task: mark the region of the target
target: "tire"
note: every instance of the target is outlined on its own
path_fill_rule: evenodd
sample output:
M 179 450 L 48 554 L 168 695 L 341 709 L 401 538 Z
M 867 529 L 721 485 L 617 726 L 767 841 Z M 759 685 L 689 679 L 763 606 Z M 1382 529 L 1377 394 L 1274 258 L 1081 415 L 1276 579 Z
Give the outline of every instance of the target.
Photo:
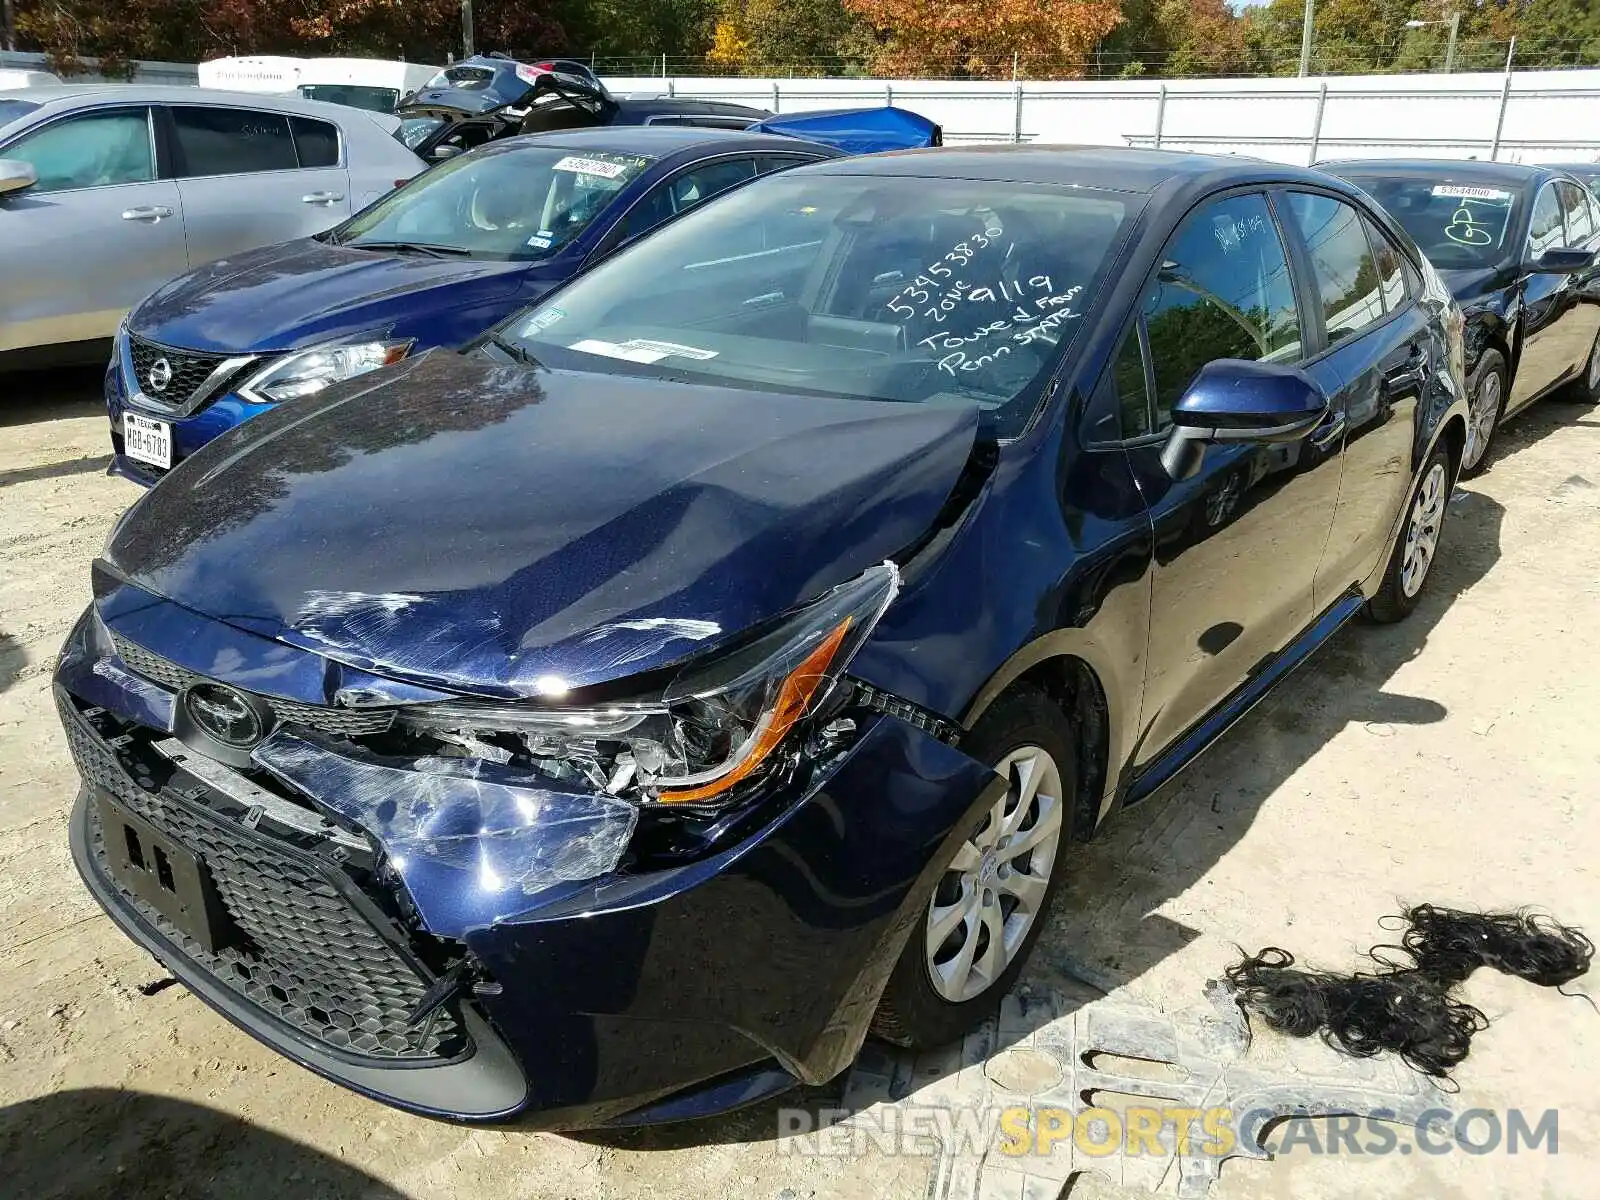
M 1446 447 L 1437 446 L 1418 475 L 1418 481 L 1408 496 L 1405 519 L 1385 571 L 1382 586 L 1368 601 L 1367 610 L 1370 617 L 1380 623 L 1394 623 L 1408 616 L 1417 606 L 1437 555 L 1451 491 L 1451 461 Z M 1419 562 L 1413 558 L 1420 550 L 1423 554 Z M 1420 566 L 1420 577 L 1415 573 Z
M 1485 350 L 1470 383 L 1468 430 L 1462 453 L 1461 478 L 1468 478 L 1482 471 L 1487 464 L 1495 435 L 1504 410 L 1508 383 L 1508 373 L 1504 357 L 1497 349 Z
M 1076 787 L 1076 743 L 1069 718 L 1038 689 L 1022 684 L 999 698 L 962 741 L 964 751 L 996 767 L 1022 757 L 1009 773 L 1013 787 L 952 853 L 926 910 L 921 913 L 890 976 L 872 1024 L 872 1033 L 901 1046 L 924 1048 L 952 1043 L 991 1016 L 1022 970 L 1067 873 Z M 1004 845 L 1027 841 L 1051 820 L 1054 812 L 1054 831 L 1007 862 Z M 936 915 L 948 927 L 938 946 L 929 946 Z M 1004 835 L 1004 818 L 1026 813 L 1014 832 Z M 1051 852 L 1048 868 L 1037 860 L 1047 841 Z M 987 954 L 995 944 L 1002 948 L 997 959 Z M 963 974 L 959 960 L 965 955 L 970 968 Z M 1022 785 L 1035 779 L 1037 794 Z M 1018 801 L 1030 794 L 1026 811 Z M 999 940 L 990 934 L 999 921 Z
M 1592 405 L 1600 403 L 1600 334 L 1598 334 L 1585 366 L 1574 380 L 1562 389 L 1561 398 L 1569 402 Z

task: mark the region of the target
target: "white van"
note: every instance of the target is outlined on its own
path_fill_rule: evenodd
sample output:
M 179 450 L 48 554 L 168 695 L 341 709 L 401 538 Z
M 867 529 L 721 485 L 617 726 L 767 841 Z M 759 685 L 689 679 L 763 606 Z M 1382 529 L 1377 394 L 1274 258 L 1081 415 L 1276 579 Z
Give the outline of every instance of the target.
M 46 71 L 0 68 L 0 90 L 7 90 L 59 84 L 63 81 L 55 74 Z
M 301 97 L 386 113 L 393 112 L 400 102 L 440 70 L 434 65 L 384 60 L 352 58 L 299 58 L 272 56 L 223 58 L 199 65 L 199 84 L 204 87 L 297 94 Z

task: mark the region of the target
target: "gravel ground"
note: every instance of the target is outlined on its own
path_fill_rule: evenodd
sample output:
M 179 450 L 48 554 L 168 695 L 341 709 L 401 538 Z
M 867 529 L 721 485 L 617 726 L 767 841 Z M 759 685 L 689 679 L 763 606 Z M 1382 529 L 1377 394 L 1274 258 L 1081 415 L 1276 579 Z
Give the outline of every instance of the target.
M 1600 413 L 1547 402 L 1503 431 L 1492 469 L 1454 498 L 1440 562 L 1420 611 L 1400 627 L 1353 626 L 1234 731 L 1170 793 L 1119 819 L 1085 855 L 1082 872 L 1040 943 L 1029 987 L 1050 989 L 1084 1010 L 1187 1009 L 1239 946 L 1284 945 L 1321 966 L 1343 967 L 1384 934 L 1377 922 L 1404 900 L 1486 907 L 1538 904 L 1567 920 L 1600 930 L 1600 826 L 1591 807 L 1600 777 L 1600 570 Z M 64 823 L 76 786 L 48 695 L 49 668 L 65 632 L 88 598 L 88 563 L 136 489 L 103 475 L 108 445 L 93 372 L 56 381 L 0 380 L 0 1021 L 0 1173 L 15 1196 L 251 1197 L 270 1179 L 274 1194 L 324 1197 L 774 1197 L 956 1196 L 935 1159 L 879 1153 L 819 1158 L 785 1153 L 771 1106 L 700 1125 L 606 1139 L 466 1130 L 402 1115 L 323 1082 L 262 1049 L 176 986 L 142 993 L 163 972 L 98 914 L 71 869 Z M 1316 1155 L 1287 1147 L 1273 1163 L 1229 1161 L 1212 1197 L 1590 1196 L 1600 1157 L 1600 1106 L 1591 1083 L 1600 1019 L 1584 1002 L 1480 971 L 1464 990 L 1493 1020 L 1460 1070 L 1451 1108 L 1559 1110 L 1559 1153 Z M 1110 1163 L 1070 1183 L 1072 1198 L 1149 1194 Z M 1251 1054 L 1270 1064 L 1274 1048 L 1260 1038 Z

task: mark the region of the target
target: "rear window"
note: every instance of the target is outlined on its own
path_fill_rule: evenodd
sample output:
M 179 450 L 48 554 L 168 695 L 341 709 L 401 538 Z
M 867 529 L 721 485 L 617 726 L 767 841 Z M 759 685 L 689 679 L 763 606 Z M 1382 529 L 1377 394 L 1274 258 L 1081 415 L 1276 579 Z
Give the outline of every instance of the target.
M 40 105 L 26 101 L 10 99 L 0 99 L 0 130 L 12 122 L 36 110 Z
M 329 122 L 296 116 L 290 118 L 299 164 L 301 168 L 321 168 L 337 166 L 339 158 L 338 128 Z
M 495 71 L 490 68 L 475 66 L 452 66 L 443 70 L 430 79 L 426 86 L 432 88 L 448 87 L 466 90 L 482 90 L 488 88 L 495 76 Z
M 296 169 L 298 161 L 287 117 L 283 114 L 241 109 L 179 106 L 172 109 L 180 157 L 180 174 L 189 177 L 249 173 Z

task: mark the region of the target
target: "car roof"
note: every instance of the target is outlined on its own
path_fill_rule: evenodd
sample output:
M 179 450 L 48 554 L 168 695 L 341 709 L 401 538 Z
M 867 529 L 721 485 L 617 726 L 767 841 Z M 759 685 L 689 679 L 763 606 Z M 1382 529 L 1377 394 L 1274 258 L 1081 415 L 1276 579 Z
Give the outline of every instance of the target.
M 1478 160 L 1397 158 L 1393 159 L 1358 159 L 1322 162 L 1317 165 L 1319 169 L 1344 177 L 1355 176 L 1424 180 L 1440 180 L 1474 182 L 1518 187 L 1551 173 L 1551 168 L 1541 165 Z
M 1029 143 L 927 148 L 890 152 L 801 168 L 812 173 L 844 173 L 1070 185 L 1148 194 L 1178 179 L 1214 186 L 1235 182 L 1327 182 L 1317 171 L 1237 156 L 1200 154 L 1150 149 Z
M 381 116 L 386 114 L 368 114 L 363 110 L 277 93 L 244 92 L 179 85 L 96 83 L 39 86 L 0 92 L 0 98 L 25 100 L 47 108 L 67 108 L 80 101 L 108 102 L 138 104 L 224 103 L 330 119 L 335 111 Z
M 578 150 L 589 150 L 662 156 L 697 147 L 780 151 L 801 149 L 836 154 L 832 148 L 794 137 L 682 125 L 664 126 L 611 126 L 530 134 L 506 140 Z

